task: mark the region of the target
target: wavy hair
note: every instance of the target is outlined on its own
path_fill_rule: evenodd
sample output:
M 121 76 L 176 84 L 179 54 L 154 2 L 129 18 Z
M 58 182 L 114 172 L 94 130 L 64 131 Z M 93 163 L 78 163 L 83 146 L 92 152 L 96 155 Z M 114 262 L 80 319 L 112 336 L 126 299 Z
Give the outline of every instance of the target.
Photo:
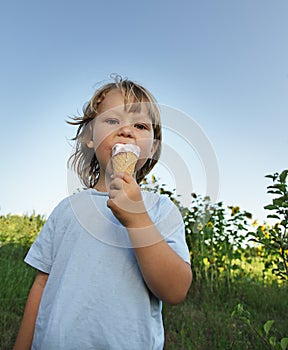
M 153 127 L 154 141 L 156 144 L 156 149 L 152 157 L 148 159 L 142 167 L 136 172 L 136 180 L 138 185 L 152 169 L 158 161 L 161 153 L 161 144 L 162 138 L 160 112 L 157 102 L 153 95 L 146 89 L 142 86 L 118 75 L 116 75 L 113 82 L 104 85 L 96 90 L 90 101 L 83 106 L 83 116 L 70 118 L 74 121 L 66 121 L 69 124 L 78 126 L 76 134 L 72 140 L 75 141 L 75 151 L 69 158 L 67 163 L 78 175 L 83 185 L 88 188 L 93 188 L 97 183 L 100 171 L 99 164 L 95 154 L 94 150 L 88 147 L 87 143 L 92 137 L 93 128 L 92 123 L 93 119 L 99 115 L 99 107 L 102 102 L 110 91 L 117 88 L 122 93 L 124 100 L 124 108 L 129 112 L 139 112 L 141 109 L 141 104 L 144 103 L 152 122 Z

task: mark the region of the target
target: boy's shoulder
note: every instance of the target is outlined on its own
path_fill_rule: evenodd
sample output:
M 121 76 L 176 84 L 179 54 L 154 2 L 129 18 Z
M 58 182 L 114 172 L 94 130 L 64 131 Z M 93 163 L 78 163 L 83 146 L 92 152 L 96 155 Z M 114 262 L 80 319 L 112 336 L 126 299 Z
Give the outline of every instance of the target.
M 174 210 L 178 211 L 177 207 L 169 197 L 158 192 L 143 190 L 142 195 L 145 205 L 148 210 L 153 208 L 158 211 L 163 211 L 167 212 L 174 211 Z
M 146 190 L 142 190 L 142 194 L 145 201 L 146 200 L 158 201 L 162 203 L 171 203 L 173 206 L 173 203 L 168 196 L 162 194 L 158 192 L 148 190 L 144 189 Z
M 84 190 L 72 194 L 65 197 L 61 200 L 58 203 L 53 210 L 51 214 L 51 215 L 55 216 L 60 214 L 63 215 L 66 213 L 71 211 L 71 204 L 79 202 L 84 197 L 87 195 L 86 190 Z

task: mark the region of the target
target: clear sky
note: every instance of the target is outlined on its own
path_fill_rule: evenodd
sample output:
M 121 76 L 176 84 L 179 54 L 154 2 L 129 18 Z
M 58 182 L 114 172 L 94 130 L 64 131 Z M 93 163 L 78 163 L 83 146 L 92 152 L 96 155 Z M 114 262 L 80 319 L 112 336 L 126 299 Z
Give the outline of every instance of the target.
M 109 78 L 110 73 L 118 73 L 142 84 L 151 90 L 161 105 L 166 105 L 187 115 L 196 123 L 210 141 L 218 161 L 220 185 L 218 200 L 222 200 L 226 205 L 237 205 L 252 212 L 255 218 L 264 219 L 263 206 L 269 203 L 270 197 L 266 195 L 266 186 L 270 184 L 264 175 L 288 168 L 288 21 L 288 2 L 284 0 L 229 0 L 141 1 L 57 1 L 16 0 L 0 2 L 0 34 L 1 56 L 0 75 L 1 123 L 1 158 L 0 213 L 35 213 L 49 214 L 58 202 L 68 194 L 66 162 L 71 152 L 70 140 L 76 130 L 65 123 L 69 116 L 78 115 L 83 105 L 92 95 L 98 82 Z M 206 194 L 201 182 L 206 176 L 201 154 L 197 165 L 189 164 L 194 190 Z M 182 143 L 176 140 L 171 143 L 176 151 L 181 153 Z M 156 176 L 162 175 L 161 181 L 167 183 L 160 169 Z M 175 128 L 180 130 L 179 121 L 175 120 Z M 185 161 L 190 162 L 188 148 Z

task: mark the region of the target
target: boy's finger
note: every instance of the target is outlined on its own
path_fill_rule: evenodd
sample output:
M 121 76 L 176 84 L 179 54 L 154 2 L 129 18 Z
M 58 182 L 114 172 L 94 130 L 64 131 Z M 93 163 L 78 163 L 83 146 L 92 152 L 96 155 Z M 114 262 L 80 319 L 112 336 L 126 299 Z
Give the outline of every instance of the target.
M 128 183 L 132 180 L 134 180 L 134 178 L 129 173 L 125 172 L 119 172 L 114 174 L 114 179 L 116 178 L 120 178 L 126 182 Z
M 121 178 L 116 178 L 111 182 L 110 186 L 110 190 L 116 189 L 118 190 L 122 188 L 123 186 L 123 179 Z

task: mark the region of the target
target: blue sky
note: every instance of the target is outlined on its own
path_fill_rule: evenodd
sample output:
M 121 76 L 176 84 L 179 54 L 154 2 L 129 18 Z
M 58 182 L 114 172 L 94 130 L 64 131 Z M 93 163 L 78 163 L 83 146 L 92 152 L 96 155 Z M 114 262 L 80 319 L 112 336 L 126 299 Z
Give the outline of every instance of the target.
M 1 2 L 0 9 L 1 64 L 0 69 L 1 126 L 1 158 L 0 213 L 30 213 L 34 211 L 48 215 L 58 202 L 68 194 L 66 163 L 71 151 L 69 140 L 74 134 L 74 129 L 65 123 L 69 116 L 78 115 L 83 105 L 92 95 L 99 81 L 108 80 L 110 73 L 116 72 L 137 81 L 150 89 L 160 103 L 181 111 L 193 119 L 203 131 L 212 144 L 218 161 L 220 180 L 220 190 L 218 198 L 228 205 L 237 205 L 252 212 L 255 218 L 262 220 L 265 216 L 263 206 L 271 200 L 266 194 L 266 186 L 270 184 L 264 175 L 288 168 L 287 156 L 288 142 L 288 26 L 287 21 L 288 1 L 249 0 L 159 1 L 136 2 L 132 1 L 111 2 L 52 0 L 45 2 L 19 1 Z M 191 174 L 196 191 L 205 192 L 201 185 L 203 170 L 195 169 L 195 174 Z M 174 142 L 173 147 L 183 147 Z

